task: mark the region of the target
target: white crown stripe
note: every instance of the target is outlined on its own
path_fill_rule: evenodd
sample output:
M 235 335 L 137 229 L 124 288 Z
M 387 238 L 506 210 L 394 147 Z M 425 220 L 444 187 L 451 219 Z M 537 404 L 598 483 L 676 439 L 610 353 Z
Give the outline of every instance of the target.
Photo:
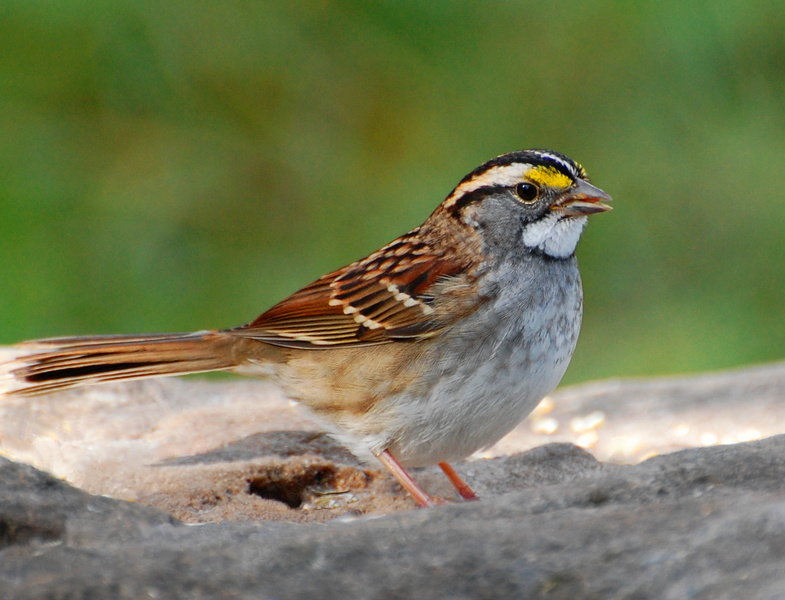
M 570 173 L 575 177 L 577 177 L 575 166 L 565 160 L 561 157 L 547 152 L 539 152 L 540 156 L 547 158 L 554 162 L 558 163 L 561 165 Z

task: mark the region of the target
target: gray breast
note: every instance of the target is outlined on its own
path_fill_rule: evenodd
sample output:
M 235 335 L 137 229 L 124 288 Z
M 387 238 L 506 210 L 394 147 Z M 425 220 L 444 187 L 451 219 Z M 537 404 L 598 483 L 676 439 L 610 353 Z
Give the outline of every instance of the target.
M 582 308 L 581 282 L 575 259 L 554 260 L 532 255 L 530 260 L 512 262 L 493 276 L 485 276 L 482 290 L 493 298 L 486 305 L 434 342 L 436 352 L 429 358 L 435 368 L 427 390 L 398 399 L 399 425 L 395 446 L 396 454 L 404 464 L 425 464 L 462 458 L 497 441 L 519 423 L 562 378 L 574 350 L 580 327 Z

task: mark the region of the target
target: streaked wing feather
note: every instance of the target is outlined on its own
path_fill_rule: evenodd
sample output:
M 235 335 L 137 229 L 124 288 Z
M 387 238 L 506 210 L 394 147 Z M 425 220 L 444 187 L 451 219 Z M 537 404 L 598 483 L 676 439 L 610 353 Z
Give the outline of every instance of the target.
M 323 277 L 274 306 L 248 325 L 232 330 L 232 333 L 281 346 L 297 348 L 321 348 L 378 344 L 401 340 L 413 340 L 433 337 L 451 321 L 434 309 L 434 285 L 450 277 L 458 276 L 465 271 L 465 265 L 454 257 L 436 254 L 418 241 L 416 229 L 368 257 Z

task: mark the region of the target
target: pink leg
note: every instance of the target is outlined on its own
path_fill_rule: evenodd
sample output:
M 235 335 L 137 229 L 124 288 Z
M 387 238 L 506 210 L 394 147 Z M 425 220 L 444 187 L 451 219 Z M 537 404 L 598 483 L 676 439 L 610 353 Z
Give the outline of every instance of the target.
M 478 500 L 480 499 L 469 486 L 455 471 L 447 462 L 440 462 L 439 466 L 457 490 L 463 499 L 471 501 Z
M 430 496 L 423 490 L 417 484 L 387 449 L 376 456 L 382 463 L 393 475 L 404 488 L 414 499 L 421 508 L 429 507 L 444 503 L 444 501 Z

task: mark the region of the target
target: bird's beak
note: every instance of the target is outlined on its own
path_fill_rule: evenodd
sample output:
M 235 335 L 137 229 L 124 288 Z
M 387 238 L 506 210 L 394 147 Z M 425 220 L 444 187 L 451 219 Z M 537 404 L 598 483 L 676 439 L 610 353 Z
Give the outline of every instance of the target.
M 613 208 L 604 202 L 612 202 L 612 198 L 606 193 L 600 189 L 581 179 L 579 179 L 574 187 L 569 190 L 552 206 L 552 210 L 560 212 L 565 216 L 570 217 L 585 216 L 609 211 Z

